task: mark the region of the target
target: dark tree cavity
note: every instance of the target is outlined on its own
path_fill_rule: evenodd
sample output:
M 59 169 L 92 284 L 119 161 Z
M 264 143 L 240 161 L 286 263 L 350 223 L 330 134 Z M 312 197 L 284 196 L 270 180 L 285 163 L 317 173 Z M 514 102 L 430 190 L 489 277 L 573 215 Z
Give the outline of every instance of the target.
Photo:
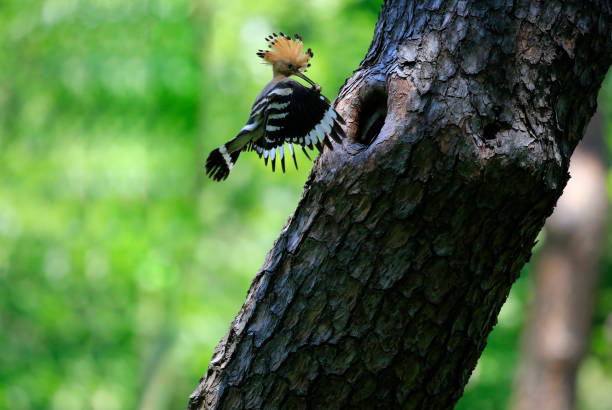
M 348 142 L 319 156 L 297 207 L 253 281 L 244 305 L 216 350 L 205 376 L 190 398 L 189 409 L 300 408 L 362 408 L 449 409 L 458 401 L 511 287 L 530 254 L 534 241 L 567 181 L 569 159 L 595 109 L 597 92 L 612 59 L 612 5 L 602 1 L 425 1 L 393 0 L 384 2 L 371 47 L 356 73 L 342 86 L 336 107 L 347 121 Z

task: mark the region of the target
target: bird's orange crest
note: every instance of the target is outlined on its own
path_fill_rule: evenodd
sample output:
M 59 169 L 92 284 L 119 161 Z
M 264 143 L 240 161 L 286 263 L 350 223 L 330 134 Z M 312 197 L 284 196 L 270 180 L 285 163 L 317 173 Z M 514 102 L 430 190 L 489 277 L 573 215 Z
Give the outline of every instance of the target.
M 265 38 L 271 50 L 258 50 L 257 55 L 268 63 L 273 64 L 277 61 L 284 60 L 299 68 L 300 71 L 304 71 L 310 66 L 309 61 L 313 56 L 313 53 L 310 48 L 303 54 L 303 46 L 302 39 L 298 34 L 294 34 L 295 40 L 289 36 L 281 32 L 279 34 L 275 33 Z

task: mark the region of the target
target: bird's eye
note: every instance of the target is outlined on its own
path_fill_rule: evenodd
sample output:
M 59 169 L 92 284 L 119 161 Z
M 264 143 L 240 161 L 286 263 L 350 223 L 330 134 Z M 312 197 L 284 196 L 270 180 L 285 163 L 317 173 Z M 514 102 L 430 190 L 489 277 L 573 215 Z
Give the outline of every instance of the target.
M 287 68 L 288 67 L 290 69 L 294 68 L 293 67 L 293 65 L 292 64 L 288 64 Z

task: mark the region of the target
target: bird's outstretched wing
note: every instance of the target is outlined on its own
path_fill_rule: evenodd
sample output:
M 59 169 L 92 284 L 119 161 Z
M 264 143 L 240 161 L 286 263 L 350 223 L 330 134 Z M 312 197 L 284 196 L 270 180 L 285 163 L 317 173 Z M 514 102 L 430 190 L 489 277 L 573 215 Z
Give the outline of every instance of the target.
M 345 135 L 341 127 L 344 122 L 325 97 L 318 91 L 312 88 L 308 88 L 293 80 L 288 79 L 280 82 L 265 95 L 266 101 L 263 110 L 263 131 L 261 137 L 250 142 L 248 146 L 259 154 L 266 163 L 270 160 L 274 171 L 277 149 L 283 172 L 285 168 L 284 144 L 287 143 L 296 168 L 297 164 L 293 144 L 300 145 L 306 155 L 310 158 L 305 148 L 322 150 L 324 144 L 333 149 L 330 138 L 339 143 Z

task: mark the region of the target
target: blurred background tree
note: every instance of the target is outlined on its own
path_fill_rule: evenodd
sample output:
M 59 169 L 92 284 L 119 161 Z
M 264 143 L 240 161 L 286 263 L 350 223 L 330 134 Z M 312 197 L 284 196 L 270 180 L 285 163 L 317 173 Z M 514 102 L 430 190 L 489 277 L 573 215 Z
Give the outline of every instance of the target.
M 601 116 L 595 113 L 582 141 L 572 155 L 569 172 L 572 176 L 545 227 L 546 240 L 534 261 L 535 267 L 532 276 L 533 296 L 530 304 L 527 323 L 523 332 L 519 366 L 516 372 L 512 409 L 517 410 L 570 410 L 575 408 L 575 390 L 577 371 L 587 350 L 590 333 L 595 287 L 598 279 L 599 263 L 605 244 L 606 225 L 609 214 L 606 178 L 607 157 L 602 137 Z
M 219 0 L 7 0 L 0 2 L 0 303 L 0 409 L 155 409 L 182 408 L 207 365 L 214 348 L 241 305 L 251 279 L 299 199 L 311 163 L 301 156 L 299 171 L 289 169 L 286 175 L 272 174 L 255 155 L 245 155 L 226 183 L 218 184 L 203 178 L 203 161 L 209 150 L 233 136 L 244 122 L 254 98 L 271 73 L 254 55 L 271 31 L 299 32 L 316 54 L 309 73 L 331 99 L 363 57 L 371 40 L 381 1 L 375 0 L 257 1 Z M 520 333 L 529 294 L 529 266 L 514 288 L 458 409 L 500 409 L 509 401 Z M 602 263 L 590 346 L 577 380 L 580 409 L 612 408 L 612 255 L 609 246 Z M 607 81 L 601 94 L 607 142 L 611 140 L 612 83 Z

